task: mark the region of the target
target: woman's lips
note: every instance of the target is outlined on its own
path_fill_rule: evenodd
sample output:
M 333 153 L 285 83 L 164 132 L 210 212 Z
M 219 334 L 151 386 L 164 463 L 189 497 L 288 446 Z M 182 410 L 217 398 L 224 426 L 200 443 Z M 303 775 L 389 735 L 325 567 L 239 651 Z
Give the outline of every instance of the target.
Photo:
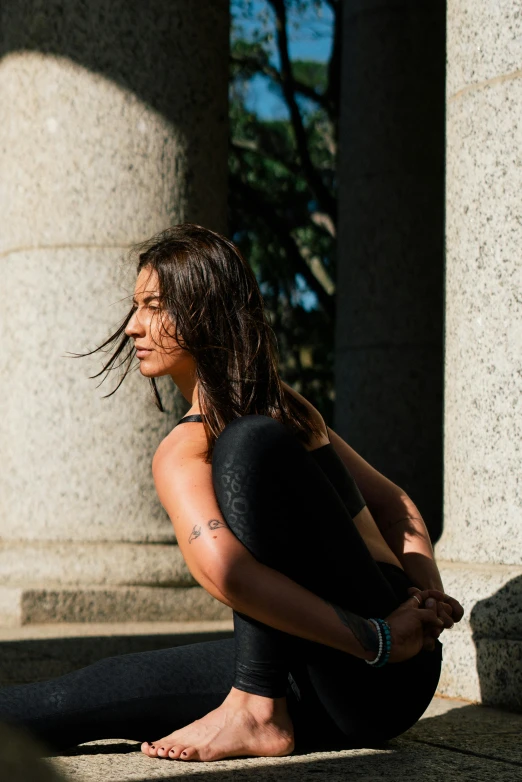
M 139 358 L 143 358 L 147 356 L 153 350 L 143 349 L 137 349 L 136 352 L 137 357 Z

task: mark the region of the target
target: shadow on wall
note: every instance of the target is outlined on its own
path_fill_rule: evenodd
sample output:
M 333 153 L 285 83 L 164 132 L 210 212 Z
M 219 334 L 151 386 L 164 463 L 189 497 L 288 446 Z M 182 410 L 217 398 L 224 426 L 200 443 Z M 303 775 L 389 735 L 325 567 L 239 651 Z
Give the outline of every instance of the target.
M 472 637 L 476 647 L 477 670 L 483 704 L 495 705 L 522 712 L 522 576 L 511 580 L 490 597 L 477 602 L 471 611 L 470 618 Z
M 90 72 L 104 77 L 135 96 L 176 126 L 176 131 L 185 141 L 184 147 L 187 160 L 183 175 L 184 188 L 190 193 L 193 168 L 200 157 L 202 145 L 208 144 L 208 106 L 217 104 L 227 107 L 228 73 L 228 56 L 216 51 L 228 37 L 228 0 L 195 3 L 191 0 L 110 0 L 45 0 L 11 0 L 2 4 L 0 11 L 0 58 L 12 53 L 31 52 L 64 58 Z M 216 75 L 216 63 L 220 63 L 224 73 Z M 216 101 L 216 86 L 224 91 Z M 227 123 L 226 114 L 218 119 L 220 123 Z
M 132 92 L 168 119 L 174 119 L 177 125 L 183 124 L 183 117 L 176 111 L 177 107 L 190 105 L 191 100 L 201 102 L 205 95 L 193 94 L 206 86 L 200 76 L 207 58 L 210 67 L 215 68 L 216 59 L 211 50 L 212 40 L 222 41 L 219 36 L 208 35 L 208 29 L 219 29 L 228 19 L 228 0 L 195 3 L 191 0 L 148 0 L 147 4 L 139 0 L 67 0 L 45 0 L 15 0 L 1 4 L 0 56 L 23 50 L 65 57 L 94 73 L 98 73 Z M 193 59 L 195 50 L 198 54 L 198 66 L 194 74 Z M 187 131 L 193 132 L 193 119 L 190 115 Z M 198 36 L 205 47 L 199 47 Z

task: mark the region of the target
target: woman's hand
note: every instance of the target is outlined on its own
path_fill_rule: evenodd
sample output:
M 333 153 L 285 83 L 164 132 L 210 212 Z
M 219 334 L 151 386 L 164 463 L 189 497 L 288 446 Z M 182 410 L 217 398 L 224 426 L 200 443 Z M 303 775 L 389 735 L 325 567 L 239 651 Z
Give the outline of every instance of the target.
M 412 595 L 394 611 L 385 618 L 391 629 L 391 649 L 389 662 L 401 662 L 414 656 L 423 649 L 434 650 L 436 641 L 433 632 L 438 630 L 440 633 L 444 627 L 443 621 L 432 608 L 422 608 L 417 597 Z
M 443 628 L 439 630 L 434 628 L 433 633 L 433 637 L 437 638 L 443 630 L 453 627 L 454 623 L 458 622 L 462 619 L 464 612 L 462 605 L 455 599 L 440 590 L 433 589 L 421 590 L 415 586 L 408 589 L 408 594 L 417 596 L 425 607 L 435 610 L 444 623 Z

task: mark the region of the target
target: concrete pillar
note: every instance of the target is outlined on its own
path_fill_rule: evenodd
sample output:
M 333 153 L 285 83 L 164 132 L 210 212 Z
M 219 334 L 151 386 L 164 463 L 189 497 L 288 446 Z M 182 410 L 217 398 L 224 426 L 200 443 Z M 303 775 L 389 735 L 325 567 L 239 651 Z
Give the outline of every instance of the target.
M 0 124 L 0 254 L 1 258 L 0 447 L 3 468 L 0 477 L 0 621 L 13 623 L 167 618 L 213 618 L 223 607 L 188 586 L 193 584 L 174 545 L 172 525 L 155 494 L 150 465 L 156 446 L 177 421 L 181 408 L 170 379 L 157 382 L 169 414 L 161 414 L 154 405 L 147 380 L 134 370 L 113 397 L 101 399 L 117 385 L 117 372 L 100 386 L 88 377 L 101 369 L 105 355 L 73 360 L 66 353 L 90 351 L 108 337 L 129 309 L 136 273 L 120 262 L 129 245 L 173 224 L 189 219 L 226 232 L 228 16 L 227 0 L 195 2 L 188 0 L 69 0 L 6 0 L 1 7 L 0 101 L 7 109 Z M 184 591 L 156 587 L 186 586 Z
M 446 635 L 441 692 L 522 710 L 522 499 L 521 480 L 522 448 L 522 225 L 520 208 L 522 187 L 522 18 L 516 2 L 449 0 L 447 19 L 447 127 L 446 266 L 444 500 L 444 533 L 436 548 L 446 590 L 461 600 L 466 610 L 465 622 Z
M 371 463 L 408 492 L 423 514 L 434 540 L 440 532 L 442 509 L 442 335 L 444 149 L 444 34 L 445 10 L 444 1 L 345 0 L 339 156 L 339 212 L 336 357 L 336 426 L 343 437 Z

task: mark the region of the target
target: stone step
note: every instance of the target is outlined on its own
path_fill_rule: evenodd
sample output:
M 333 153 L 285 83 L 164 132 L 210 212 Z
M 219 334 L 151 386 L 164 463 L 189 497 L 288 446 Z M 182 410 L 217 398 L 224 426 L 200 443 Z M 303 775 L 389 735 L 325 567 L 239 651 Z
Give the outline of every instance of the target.
M 175 541 L 163 543 L 96 541 L 30 541 L 0 540 L 0 583 L 10 586 L 31 586 L 46 585 L 50 582 L 59 583 L 62 587 L 87 585 L 110 586 L 140 585 L 145 586 L 180 587 L 192 586 L 196 583 L 189 572 L 179 548 Z
M 231 618 L 211 621 L 169 622 L 87 623 L 44 624 L 21 627 L 0 627 L 0 686 L 46 680 L 86 666 L 103 658 L 121 654 L 167 648 L 186 644 L 232 637 L 233 627 Z
M 522 567 L 487 563 L 468 563 L 437 560 L 446 593 L 457 599 L 464 608 L 464 618 L 450 630 L 446 630 L 441 637 L 443 644 L 443 664 L 438 690 L 439 694 L 522 712 Z
M 215 599 L 199 586 L 189 587 L 159 587 L 130 585 L 120 586 L 82 585 L 77 587 L 51 583 L 44 586 L 0 586 L 0 626 L 22 626 L 27 624 L 108 622 L 187 621 L 227 619 L 231 614 L 230 609 Z

